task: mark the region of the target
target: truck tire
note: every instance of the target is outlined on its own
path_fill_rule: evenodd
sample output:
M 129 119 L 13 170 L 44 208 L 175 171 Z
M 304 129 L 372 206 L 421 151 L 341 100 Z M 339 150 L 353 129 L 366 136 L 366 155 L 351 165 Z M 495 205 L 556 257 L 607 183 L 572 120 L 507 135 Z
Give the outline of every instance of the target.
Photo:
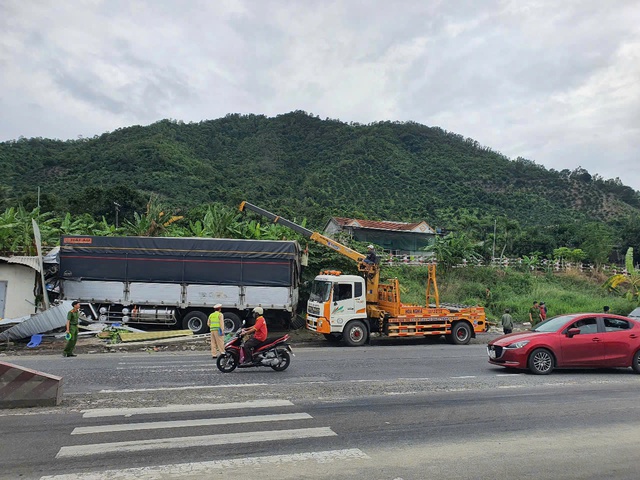
M 235 332 L 239 329 L 241 325 L 241 321 L 239 316 L 235 313 L 231 312 L 226 312 L 223 314 L 224 318 L 224 334 L 228 333 Z
M 186 330 L 191 330 L 195 334 L 203 334 L 207 332 L 208 328 L 207 315 L 200 311 L 191 311 L 184 316 L 182 322 L 182 328 Z
M 470 326 L 466 321 L 461 321 L 454 324 L 450 338 L 452 343 L 456 345 L 465 345 L 469 343 L 472 337 L 472 331 Z
M 364 345 L 367 339 L 368 335 L 368 331 L 366 327 L 363 322 L 357 320 L 349 323 L 344 330 L 342 337 L 346 345 L 354 347 Z

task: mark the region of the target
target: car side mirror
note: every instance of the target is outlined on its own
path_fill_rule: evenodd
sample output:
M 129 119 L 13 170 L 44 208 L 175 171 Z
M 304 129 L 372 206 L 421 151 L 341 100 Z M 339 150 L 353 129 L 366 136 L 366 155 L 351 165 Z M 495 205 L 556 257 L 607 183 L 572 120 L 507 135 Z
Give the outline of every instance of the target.
M 566 335 L 571 338 L 572 337 L 581 333 L 580 329 L 578 328 L 571 328 L 567 330 Z

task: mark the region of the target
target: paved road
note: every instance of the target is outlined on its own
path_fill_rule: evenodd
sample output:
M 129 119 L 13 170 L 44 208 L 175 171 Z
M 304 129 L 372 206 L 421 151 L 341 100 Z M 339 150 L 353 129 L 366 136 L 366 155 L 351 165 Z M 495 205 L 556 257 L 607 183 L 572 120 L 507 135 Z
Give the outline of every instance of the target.
M 636 402 L 640 377 L 627 370 L 558 372 L 546 377 L 508 373 L 487 364 L 483 345 L 456 346 L 420 343 L 359 348 L 299 348 L 289 370 L 280 373 L 267 369 L 244 370 L 225 375 L 218 373 L 205 353 L 84 355 L 73 359 L 47 356 L 2 359 L 65 376 L 65 399 L 62 408 L 0 411 L 0 429 L 3 433 L 0 478 L 24 478 L 65 480 L 117 478 L 212 478 L 239 475 L 266 478 L 366 478 L 375 479 L 474 478 L 637 478 L 636 457 L 640 442 L 640 408 Z

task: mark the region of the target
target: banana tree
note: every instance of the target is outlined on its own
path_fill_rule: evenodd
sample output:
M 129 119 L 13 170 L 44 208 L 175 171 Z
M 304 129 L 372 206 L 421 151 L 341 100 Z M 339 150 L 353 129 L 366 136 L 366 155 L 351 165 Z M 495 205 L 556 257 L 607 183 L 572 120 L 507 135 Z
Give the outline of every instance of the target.
M 625 263 L 627 274 L 615 274 L 608 279 L 603 286 L 610 291 L 622 293 L 620 286 L 625 287 L 626 291 L 624 295 L 628 300 L 633 301 L 640 302 L 640 271 L 635 269 L 633 262 L 633 248 L 630 246 L 625 256 Z

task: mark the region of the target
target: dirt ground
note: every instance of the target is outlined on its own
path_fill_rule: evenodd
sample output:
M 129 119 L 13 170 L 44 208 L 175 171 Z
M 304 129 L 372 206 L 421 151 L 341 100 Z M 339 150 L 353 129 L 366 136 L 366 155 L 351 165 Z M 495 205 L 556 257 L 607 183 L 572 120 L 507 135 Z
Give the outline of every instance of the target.
M 109 339 L 98 339 L 95 335 L 87 336 L 80 336 L 76 345 L 75 352 L 79 354 L 89 354 L 140 351 L 208 351 L 210 347 L 210 338 L 209 334 L 189 336 L 147 341 L 126 342 L 111 344 Z M 12 356 L 62 353 L 66 343 L 64 338 L 56 338 L 52 336 L 43 336 L 41 343 L 37 347 L 31 348 L 27 346 L 29 339 L 0 344 L 0 355 L 12 355 Z M 326 342 L 322 335 L 316 334 L 305 329 L 298 329 L 285 332 L 274 332 L 274 336 L 278 333 L 289 333 L 291 345 L 321 345 Z

